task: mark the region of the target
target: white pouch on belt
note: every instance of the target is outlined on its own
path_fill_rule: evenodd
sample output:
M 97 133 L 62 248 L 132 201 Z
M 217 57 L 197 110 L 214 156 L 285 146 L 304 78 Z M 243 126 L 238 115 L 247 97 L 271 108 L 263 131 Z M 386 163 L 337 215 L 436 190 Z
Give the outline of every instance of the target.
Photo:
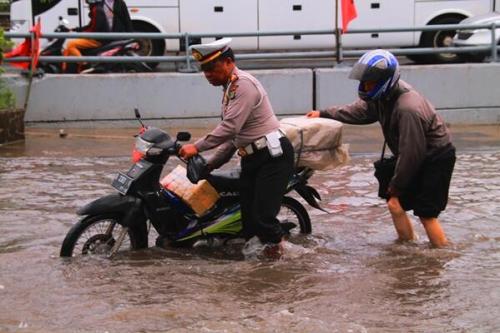
M 278 131 L 274 131 L 266 135 L 267 146 L 271 156 L 274 157 L 278 157 L 282 155 L 283 151 L 281 145 L 280 138 L 281 136 Z

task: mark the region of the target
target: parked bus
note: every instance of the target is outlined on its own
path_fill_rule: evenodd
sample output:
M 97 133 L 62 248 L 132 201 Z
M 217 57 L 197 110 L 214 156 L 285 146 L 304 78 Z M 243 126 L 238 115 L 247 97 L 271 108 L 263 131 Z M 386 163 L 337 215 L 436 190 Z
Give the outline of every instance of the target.
M 335 28 L 335 0 L 126 0 L 135 30 L 143 32 L 183 33 L 187 32 L 208 33 L 272 31 L 330 30 Z M 349 29 L 358 29 L 425 26 L 436 24 L 455 24 L 466 18 L 500 9 L 500 0 L 355 0 L 358 16 L 349 24 Z M 73 26 L 82 26 L 88 22 L 88 7 L 84 0 L 13 0 L 11 6 L 11 31 L 26 32 L 36 19 L 41 18 L 43 32 L 51 32 L 57 24 L 59 15 L 65 17 Z M 347 34 L 343 35 L 343 48 L 402 47 L 433 47 L 450 45 L 455 31 L 429 31 L 421 32 Z M 327 49 L 335 46 L 335 37 L 331 35 L 296 35 L 288 36 L 244 37 L 234 39 L 233 48 L 237 50 L 310 49 Z M 177 51 L 185 49 L 183 41 L 169 39 L 167 40 L 149 40 L 144 43 L 145 55 L 162 55 L 167 51 Z M 456 56 L 452 54 L 419 56 L 419 60 L 438 62 L 447 62 L 454 61 Z M 203 42 L 211 40 L 207 37 Z

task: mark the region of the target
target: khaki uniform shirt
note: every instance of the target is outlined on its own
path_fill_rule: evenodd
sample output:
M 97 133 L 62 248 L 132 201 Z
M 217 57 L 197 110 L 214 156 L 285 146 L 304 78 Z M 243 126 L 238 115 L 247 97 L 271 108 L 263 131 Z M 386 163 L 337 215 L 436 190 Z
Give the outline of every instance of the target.
M 401 80 L 398 85 L 387 98 L 371 102 L 360 100 L 348 105 L 329 108 L 320 112 L 321 117 L 331 118 L 348 124 L 367 124 L 380 122 L 386 142 L 393 154 L 398 158 L 394 176 L 389 184 L 399 190 L 404 190 L 409 184 L 426 158 L 431 158 L 438 155 L 451 145 L 450 133 L 441 117 L 436 112 L 430 102 L 407 83 Z
M 216 168 L 228 161 L 237 149 L 245 146 L 273 131 L 279 129 L 279 122 L 275 115 L 266 92 L 258 80 L 248 73 L 235 67 L 230 80 L 224 87 L 224 91 L 221 110 L 222 122 L 209 134 L 194 143 L 199 152 L 218 147 L 214 156 L 209 160 L 209 164 L 214 168 Z

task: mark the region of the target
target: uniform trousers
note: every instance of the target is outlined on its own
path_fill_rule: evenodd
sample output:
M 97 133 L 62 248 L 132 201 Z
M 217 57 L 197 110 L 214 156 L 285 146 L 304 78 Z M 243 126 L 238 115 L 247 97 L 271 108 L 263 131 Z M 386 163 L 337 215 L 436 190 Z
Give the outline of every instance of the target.
M 294 170 L 294 151 L 292 145 L 286 137 L 280 138 L 283 154 L 278 157 L 272 157 L 267 148 L 260 149 L 249 155 L 242 157 L 241 161 L 240 194 L 242 219 L 243 223 L 243 230 L 246 240 L 256 235 L 262 243 L 279 243 L 285 233 L 276 217 L 279 212 L 283 197 Z

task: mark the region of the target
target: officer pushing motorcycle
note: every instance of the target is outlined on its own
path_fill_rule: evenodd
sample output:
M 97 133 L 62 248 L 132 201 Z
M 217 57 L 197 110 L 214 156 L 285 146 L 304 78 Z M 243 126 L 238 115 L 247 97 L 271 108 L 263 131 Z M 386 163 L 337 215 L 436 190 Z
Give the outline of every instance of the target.
M 267 94 L 259 81 L 254 77 L 236 66 L 233 52 L 229 45 L 231 41 L 229 37 L 210 43 L 190 46 L 193 56 L 198 61 L 205 76 L 210 84 L 223 87 L 221 114 L 222 121 L 214 130 L 193 144 L 184 145 L 179 152 L 182 157 L 188 159 L 199 153 L 217 147 L 214 155 L 208 162 L 208 167 L 215 170 L 229 160 L 236 150 L 241 159 L 240 199 L 244 233 L 247 240 L 255 236 L 265 245 L 264 255 L 278 259 L 283 253 L 285 232 L 276 218 L 289 180 L 294 171 L 294 152 L 291 143 L 279 130 L 280 124 L 274 113 Z

